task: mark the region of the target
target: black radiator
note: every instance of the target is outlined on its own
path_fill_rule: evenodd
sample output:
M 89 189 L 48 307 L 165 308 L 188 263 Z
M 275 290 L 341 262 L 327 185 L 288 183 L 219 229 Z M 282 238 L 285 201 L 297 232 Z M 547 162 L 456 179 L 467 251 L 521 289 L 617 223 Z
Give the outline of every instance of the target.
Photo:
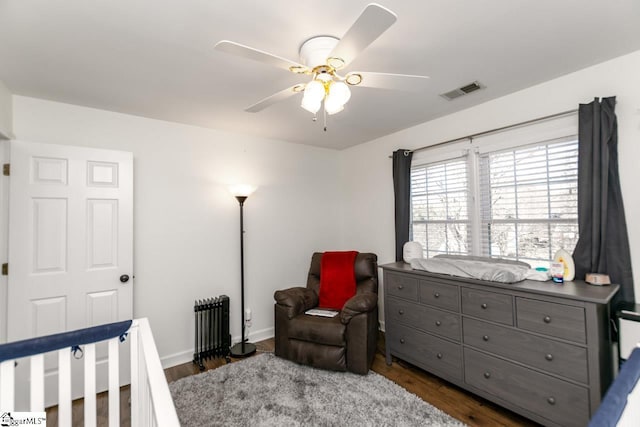
M 193 362 L 199 365 L 200 369 L 204 370 L 204 360 L 215 357 L 224 357 L 229 362 L 229 349 L 231 344 L 231 340 L 229 320 L 229 297 L 224 294 L 218 297 L 201 300 L 196 300 L 194 304 L 195 320 L 195 336 L 194 357 Z

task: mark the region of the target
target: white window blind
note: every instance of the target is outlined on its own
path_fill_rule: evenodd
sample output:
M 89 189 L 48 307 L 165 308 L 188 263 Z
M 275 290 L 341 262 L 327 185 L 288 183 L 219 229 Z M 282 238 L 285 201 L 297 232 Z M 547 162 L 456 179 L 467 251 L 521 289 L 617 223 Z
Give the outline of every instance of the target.
M 412 240 L 420 242 L 425 250 L 424 257 L 432 257 L 438 254 L 469 254 L 522 260 L 534 266 L 546 266 L 560 247 L 572 253 L 578 239 L 577 198 L 577 171 L 578 151 L 576 115 L 478 138 L 466 146 L 471 148 L 465 156 L 460 157 L 460 146 L 451 149 L 458 157 L 449 160 L 428 163 L 428 156 L 418 157 L 423 163 L 412 166 L 411 180 Z
M 459 158 L 453 160 L 412 168 L 411 175 L 411 190 L 412 232 L 413 240 L 420 242 L 425 250 L 425 257 L 431 257 L 441 253 L 457 254 L 468 254 L 470 250 L 470 226 L 468 202 L 469 198 L 469 187 L 466 158 Z
M 567 140 L 553 141 L 515 149 L 480 155 L 480 191 L 481 241 L 482 255 L 495 257 L 516 259 L 538 265 L 550 260 L 558 249 L 563 248 L 571 252 L 575 247 L 578 236 L 577 213 L 577 170 L 578 144 L 574 137 Z

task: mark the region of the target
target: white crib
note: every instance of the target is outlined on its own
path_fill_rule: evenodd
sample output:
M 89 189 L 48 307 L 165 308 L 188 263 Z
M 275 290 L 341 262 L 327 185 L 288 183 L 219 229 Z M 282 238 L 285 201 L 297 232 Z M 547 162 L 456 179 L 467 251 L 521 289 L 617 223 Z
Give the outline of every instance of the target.
M 30 412 L 45 412 L 44 360 L 45 354 L 56 350 L 58 361 L 58 426 L 72 426 L 71 367 L 72 347 L 82 345 L 84 364 L 84 422 L 87 427 L 96 426 L 96 343 L 106 341 L 108 348 L 108 414 L 110 427 L 119 426 L 120 416 L 119 343 L 126 333 L 126 339 L 130 340 L 131 386 L 131 422 L 133 426 L 179 426 L 179 422 L 149 324 L 146 318 L 106 325 L 13 343 L 0 345 L 0 394 L 0 411 L 4 413 L 14 411 L 15 405 L 15 360 L 30 360 Z M 11 354 L 17 356 L 8 359 Z M 96 341 L 87 342 L 88 338 Z

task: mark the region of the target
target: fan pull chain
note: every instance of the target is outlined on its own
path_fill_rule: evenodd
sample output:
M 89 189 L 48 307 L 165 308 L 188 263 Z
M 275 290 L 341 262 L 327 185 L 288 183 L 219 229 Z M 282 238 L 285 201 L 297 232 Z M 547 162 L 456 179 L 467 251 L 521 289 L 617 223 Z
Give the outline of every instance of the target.
M 328 131 L 327 130 L 327 113 L 325 108 L 323 108 L 324 124 L 324 132 Z

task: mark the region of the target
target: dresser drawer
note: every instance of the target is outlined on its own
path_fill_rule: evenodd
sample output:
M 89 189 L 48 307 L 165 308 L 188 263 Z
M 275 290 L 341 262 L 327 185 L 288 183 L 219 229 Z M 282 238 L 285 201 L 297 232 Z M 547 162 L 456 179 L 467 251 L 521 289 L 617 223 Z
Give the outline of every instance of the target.
M 450 377 L 458 380 L 462 380 L 462 353 L 460 345 L 452 343 L 429 334 L 418 331 L 408 327 L 396 324 L 392 324 L 387 326 L 386 336 L 393 354 L 412 362 L 424 369 L 446 377 Z
M 513 308 L 512 297 L 509 295 L 491 292 L 483 291 L 471 288 L 462 287 L 461 291 L 462 295 L 462 313 L 492 321 L 509 325 L 513 325 Z
M 547 335 L 565 339 L 580 343 L 586 343 L 585 313 L 584 308 L 517 297 L 516 299 L 517 313 L 517 324 L 519 328 L 537 332 Z
M 458 312 L 459 310 L 459 293 L 458 286 L 442 284 L 437 282 L 420 280 L 419 285 L 419 299 L 421 303 L 428 304 L 433 306 Z
M 460 315 L 447 312 L 423 305 L 390 297 L 385 302 L 390 323 L 400 323 L 454 340 L 459 341 L 461 336 L 460 327 Z
M 418 279 L 404 275 L 389 273 L 384 275 L 384 286 L 387 294 L 392 295 L 411 300 L 417 301 L 418 297 Z
M 578 426 L 582 427 L 588 424 L 589 418 L 589 397 L 587 389 L 531 370 L 497 358 L 466 348 L 464 352 L 465 382 L 563 426 Z
M 463 339 L 465 344 L 499 355 L 548 372 L 556 374 L 587 384 L 588 380 L 587 352 L 585 348 L 533 335 L 529 333 L 465 317 L 463 321 Z

